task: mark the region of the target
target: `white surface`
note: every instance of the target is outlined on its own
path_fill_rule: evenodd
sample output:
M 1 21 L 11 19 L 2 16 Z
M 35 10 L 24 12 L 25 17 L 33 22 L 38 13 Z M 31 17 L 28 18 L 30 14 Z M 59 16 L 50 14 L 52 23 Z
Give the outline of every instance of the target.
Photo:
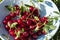
M 54 3 L 50 0 L 46 0 L 42 3 L 34 2 L 33 0 L 33 2 L 37 8 L 39 8 L 41 12 L 41 17 L 46 16 L 48 16 L 50 14 L 53 16 L 57 16 L 57 14 L 54 14 L 53 11 L 58 11 L 59 13 L 58 9 Z M 2 23 L 3 20 L 5 16 L 9 14 L 9 12 L 4 6 L 11 3 L 10 0 L 4 0 L 4 2 L 0 4 L 0 25 L 2 26 L 0 30 L 0 36 L 1 38 L 1 34 L 8 34 L 6 30 L 5 32 L 5 29 Z M 54 36 L 57 31 L 59 27 L 59 21 L 58 19 L 57 24 L 54 20 L 54 24 L 56 27 L 57 28 L 50 33 L 46 35 L 44 35 L 48 37 L 49 40 L 52 36 Z M 23 0 L 23 3 L 26 4 L 33 5 L 28 1 L 30 0 Z M 18 1 L 20 0 L 16 0 L 15 4 L 21 5 L 20 4 L 22 0 Z M 37 39 L 39 40 L 44 40 L 46 38 L 42 36 Z M 10 39 L 11 40 L 13 40 L 11 36 Z M 5 40 L 4 38 L 3 40 Z M 47 36 L 47 35 L 48 35 L 49 36 Z

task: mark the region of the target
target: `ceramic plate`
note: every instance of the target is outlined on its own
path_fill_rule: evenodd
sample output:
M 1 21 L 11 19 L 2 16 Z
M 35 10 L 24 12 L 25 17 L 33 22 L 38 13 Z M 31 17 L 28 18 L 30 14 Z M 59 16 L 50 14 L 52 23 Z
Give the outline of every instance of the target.
M 21 1 L 23 1 L 24 5 L 25 4 L 33 5 L 30 3 L 30 0 L 17 0 L 13 1 L 15 0 L 10 1 L 12 0 L 4 0 L 0 5 L 0 38 L 2 38 L 2 40 L 8 40 L 6 38 L 2 37 L 2 34 L 9 35 L 5 28 L 4 27 L 2 22 L 5 16 L 8 15 L 9 11 L 5 8 L 5 5 L 7 5 L 13 2 L 13 5 L 16 4 L 20 5 L 21 3 Z M 53 18 L 53 16 L 58 16 L 58 14 L 56 14 L 52 11 L 56 11 L 59 12 L 58 9 L 54 3 L 50 0 L 44 0 L 44 2 L 40 3 L 42 2 L 38 2 L 35 0 L 31 1 L 36 5 L 34 6 L 40 9 L 40 13 L 41 17 L 45 16 L 49 16 L 50 14 Z M 45 35 L 43 35 L 39 36 L 37 40 L 46 40 L 46 36 L 48 39 L 48 40 L 52 38 L 55 34 L 57 31 L 59 27 L 59 25 L 60 21 L 59 23 L 60 20 L 58 17 L 59 20 L 55 21 L 54 19 L 53 24 L 55 27 L 56 25 L 56 29 Z M 10 36 L 10 40 L 13 40 L 13 37 Z

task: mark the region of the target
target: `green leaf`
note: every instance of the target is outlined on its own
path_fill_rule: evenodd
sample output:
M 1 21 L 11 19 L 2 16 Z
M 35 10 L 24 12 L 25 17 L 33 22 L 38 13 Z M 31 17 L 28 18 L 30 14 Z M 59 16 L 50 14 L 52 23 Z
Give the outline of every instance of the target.
M 56 27 L 53 25 L 48 26 L 50 27 L 50 30 L 54 30 Z
M 10 28 L 15 28 L 18 23 L 16 22 L 15 22 L 11 24 Z
M 45 0 L 36 0 L 39 2 L 43 2 Z
M 21 31 L 24 32 L 24 28 L 23 27 Z
M 0 40 L 2 40 L 1 37 Z
M 60 14 L 59 12 L 55 11 L 54 12 L 54 13 L 59 14 Z
M 43 28 L 47 34 L 49 31 L 49 25 L 45 25 Z
M 19 30 L 16 34 L 16 38 L 15 38 L 16 40 L 19 36 L 20 38 L 20 32 Z
M 2 0 L 0 0 L 1 3 Z
M 10 11 L 15 11 L 15 8 L 10 5 L 6 5 L 5 7 Z
M 25 6 L 30 7 L 30 5 L 26 4 L 24 4 Z

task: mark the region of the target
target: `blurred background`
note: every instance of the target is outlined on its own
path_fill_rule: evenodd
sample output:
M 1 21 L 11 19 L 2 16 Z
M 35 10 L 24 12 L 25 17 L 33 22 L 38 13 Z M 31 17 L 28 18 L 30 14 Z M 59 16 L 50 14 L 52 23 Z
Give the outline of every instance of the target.
M 60 40 L 60 26 L 59 29 L 56 33 L 51 40 Z M 60 0 L 52 0 L 57 6 L 60 12 Z

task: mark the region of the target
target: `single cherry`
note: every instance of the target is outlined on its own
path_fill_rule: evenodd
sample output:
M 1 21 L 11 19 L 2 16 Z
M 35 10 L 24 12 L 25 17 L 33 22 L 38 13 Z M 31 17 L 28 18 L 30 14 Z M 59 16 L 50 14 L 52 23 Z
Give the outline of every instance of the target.
M 15 17 L 16 15 L 14 12 L 10 12 L 10 15 L 11 17 Z
M 10 27 L 7 25 L 5 27 L 9 32 Z
M 11 16 L 9 15 L 8 16 L 7 15 L 5 19 L 7 20 L 10 20 L 11 18 Z
M 32 7 L 31 5 L 29 9 L 30 11 L 31 13 L 34 9 L 33 5 Z
M 6 25 L 8 21 L 8 20 L 5 19 L 3 22 L 3 24 L 5 24 Z
M 15 10 L 19 10 L 20 9 L 18 5 L 13 6 L 17 9 Z

